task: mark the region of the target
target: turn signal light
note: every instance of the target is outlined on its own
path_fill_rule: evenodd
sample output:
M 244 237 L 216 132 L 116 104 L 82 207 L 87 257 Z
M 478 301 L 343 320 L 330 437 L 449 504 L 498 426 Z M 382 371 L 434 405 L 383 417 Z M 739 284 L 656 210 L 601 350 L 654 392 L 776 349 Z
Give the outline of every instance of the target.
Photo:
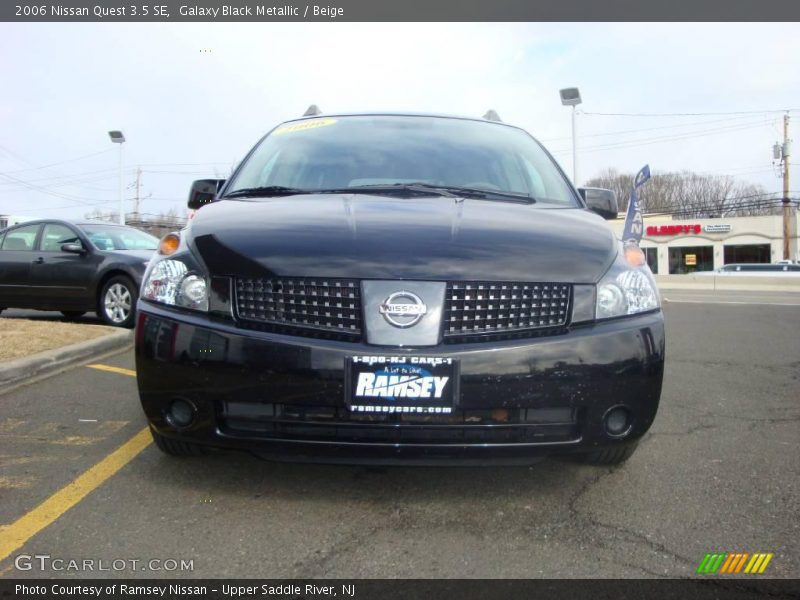
M 180 238 L 178 234 L 174 233 L 170 233 L 163 237 L 160 241 L 158 250 L 159 254 L 166 256 L 174 254 L 177 250 L 180 244 Z
M 627 246 L 624 250 L 625 259 L 627 263 L 631 266 L 635 267 L 639 267 L 645 264 L 646 260 L 645 255 L 641 249 L 637 246 Z

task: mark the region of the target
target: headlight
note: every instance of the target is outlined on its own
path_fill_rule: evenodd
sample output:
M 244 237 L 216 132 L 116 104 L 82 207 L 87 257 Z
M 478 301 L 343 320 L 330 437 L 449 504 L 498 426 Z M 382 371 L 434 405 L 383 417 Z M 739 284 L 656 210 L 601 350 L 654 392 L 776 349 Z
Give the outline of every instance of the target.
M 628 252 L 622 251 L 615 262 L 597 286 L 596 319 L 603 319 L 635 314 L 656 309 L 660 306 L 658 292 L 650 268 L 642 261 L 637 261 L 630 256 Z
M 169 305 L 201 311 L 208 311 L 208 295 L 206 279 L 196 273 L 190 272 L 186 264 L 180 260 L 164 259 L 155 264 L 148 274 L 143 285 L 141 297 L 144 299 Z

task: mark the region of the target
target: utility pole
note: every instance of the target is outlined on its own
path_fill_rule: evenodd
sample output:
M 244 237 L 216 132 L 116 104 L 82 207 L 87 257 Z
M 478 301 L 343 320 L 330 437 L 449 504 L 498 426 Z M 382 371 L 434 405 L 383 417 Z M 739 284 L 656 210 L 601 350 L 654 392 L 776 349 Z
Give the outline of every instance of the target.
M 790 168 L 789 163 L 790 151 L 790 147 L 788 135 L 789 127 L 789 113 L 784 114 L 784 137 L 782 151 L 783 175 L 783 258 L 787 260 L 791 258 L 790 253 L 790 229 L 791 209 L 789 195 L 789 182 Z
M 134 209 L 134 220 L 138 225 L 139 219 L 139 214 L 140 192 L 140 179 L 142 171 L 140 167 L 137 167 L 135 186 Z
M 575 186 L 579 185 L 578 153 L 577 140 L 576 117 L 576 106 L 572 104 L 572 139 L 573 161 L 573 182 Z

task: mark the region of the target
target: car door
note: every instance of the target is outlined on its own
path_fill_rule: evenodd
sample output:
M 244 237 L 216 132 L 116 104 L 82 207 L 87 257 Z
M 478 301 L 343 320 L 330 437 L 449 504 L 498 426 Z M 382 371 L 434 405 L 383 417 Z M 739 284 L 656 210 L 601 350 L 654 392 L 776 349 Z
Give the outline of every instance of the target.
M 58 310 L 80 309 L 91 310 L 94 305 L 91 286 L 98 263 L 103 259 L 89 249 L 79 233 L 69 225 L 62 223 L 44 223 L 34 260 L 31 265 L 29 281 L 31 287 L 43 308 Z M 66 252 L 61 249 L 64 244 L 78 244 L 84 248 L 84 253 Z
M 35 302 L 31 295 L 29 285 L 30 266 L 33 259 L 33 254 L 41 225 L 38 223 L 34 224 L 17 226 L 7 230 L 0 246 L 0 308 L 7 308 L 16 307 L 25 308 L 34 306 Z

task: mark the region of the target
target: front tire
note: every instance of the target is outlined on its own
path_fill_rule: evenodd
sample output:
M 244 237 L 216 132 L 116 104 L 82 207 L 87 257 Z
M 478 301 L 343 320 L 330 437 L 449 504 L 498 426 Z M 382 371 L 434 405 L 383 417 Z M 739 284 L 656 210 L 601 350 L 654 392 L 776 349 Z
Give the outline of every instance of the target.
M 135 319 L 135 308 L 138 297 L 138 288 L 128 276 L 118 275 L 109 279 L 101 289 L 98 299 L 98 315 L 106 324 L 117 327 L 133 328 Z
M 204 446 L 197 444 L 168 438 L 161 435 L 151 429 L 152 436 L 157 447 L 164 453 L 171 456 L 179 456 L 183 457 L 192 456 L 202 456 L 208 454 L 208 449 Z
M 599 449 L 585 454 L 581 456 L 581 461 L 585 464 L 600 466 L 607 465 L 616 465 L 621 464 L 628 460 L 633 454 L 637 447 L 636 443 L 623 446 L 618 446 Z

